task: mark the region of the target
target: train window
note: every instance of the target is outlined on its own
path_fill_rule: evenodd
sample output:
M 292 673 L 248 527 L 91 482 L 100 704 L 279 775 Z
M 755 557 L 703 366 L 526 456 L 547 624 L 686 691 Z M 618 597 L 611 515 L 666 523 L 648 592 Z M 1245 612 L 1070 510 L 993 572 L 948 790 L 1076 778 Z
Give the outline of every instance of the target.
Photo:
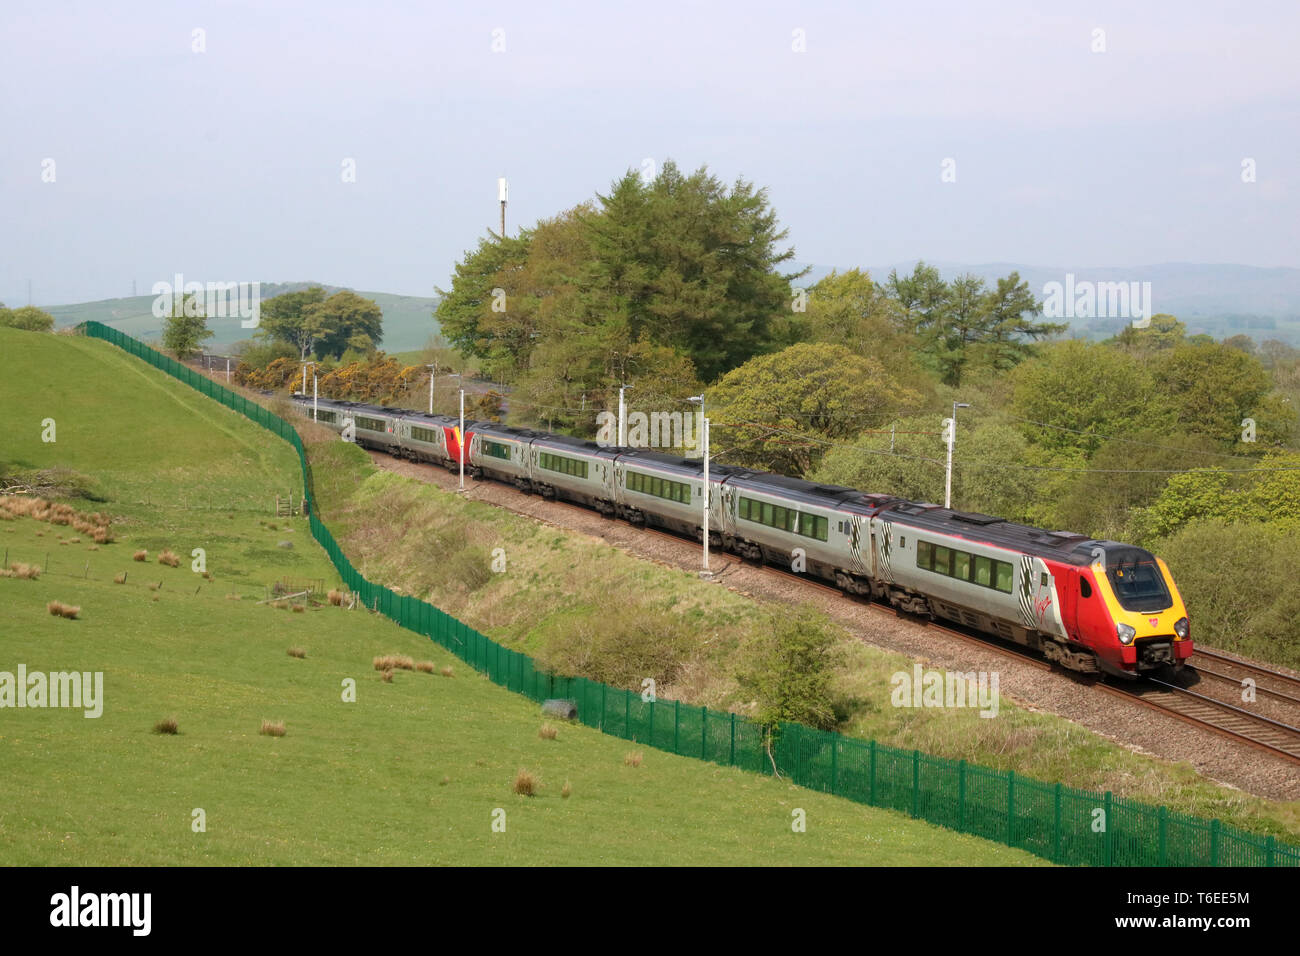
M 365 430 L 379 432 L 383 432 L 387 429 L 383 420 L 360 416 L 357 416 L 355 420 L 356 427 Z
M 937 546 L 933 548 L 934 560 L 933 570 L 937 573 L 946 575 L 950 574 L 951 550 L 945 547 Z
M 761 504 L 762 517 L 761 518 L 761 522 L 769 525 L 773 524 L 773 519 L 774 507 L 771 503 L 765 502 Z
M 1080 577 L 1080 593 L 1082 598 L 1087 599 L 1092 596 L 1092 589 L 1090 583 L 1086 578 Z
M 994 562 L 989 558 L 978 555 L 974 557 L 974 575 L 973 579 L 974 583 L 986 587 L 993 587 L 993 566 Z
M 964 552 L 953 552 L 952 576 L 958 579 L 965 581 L 970 579 L 970 573 L 971 555 Z
M 1048 587 L 1048 575 L 1045 571 L 1040 576 L 1040 587 Z
M 899 540 L 900 540 L 899 546 L 901 550 L 906 547 L 906 537 L 902 536 Z
M 336 422 L 336 414 L 332 411 L 322 410 L 318 410 L 317 415 L 317 421 L 333 423 Z
M 933 548 L 931 543 L 923 541 L 918 541 L 917 546 L 917 552 L 916 567 L 929 570 L 932 570 Z
M 1012 589 L 1013 575 L 1013 566 L 1007 562 L 995 561 L 996 582 L 995 586 L 997 590 L 1007 593 L 1011 593 Z
M 482 444 L 482 451 L 485 455 L 508 461 L 511 457 L 510 453 L 510 449 L 508 445 L 485 439 Z

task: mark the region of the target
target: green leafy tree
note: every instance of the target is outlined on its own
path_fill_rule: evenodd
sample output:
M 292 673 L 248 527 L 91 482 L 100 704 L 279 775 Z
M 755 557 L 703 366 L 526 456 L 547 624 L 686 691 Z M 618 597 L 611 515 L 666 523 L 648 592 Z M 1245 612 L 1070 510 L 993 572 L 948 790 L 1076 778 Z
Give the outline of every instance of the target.
M 1159 390 L 1174 413 L 1176 427 L 1186 433 L 1204 435 L 1226 444 L 1235 443 L 1240 436 L 1243 418 L 1254 416 L 1260 409 L 1273 386 L 1270 377 L 1257 359 L 1234 348 L 1211 341 L 1176 345 L 1163 354 L 1155 369 Z M 1274 415 L 1281 410 L 1271 409 Z
M 1112 347 L 1074 340 L 1050 344 L 1037 360 L 1021 364 L 1013 374 L 1011 413 L 1026 421 L 1021 426 L 1029 440 L 1048 449 L 1078 449 L 1091 456 L 1102 445 L 1102 436 L 1123 435 L 1142 429 L 1164 430 L 1169 425 L 1171 413 L 1164 403 L 1147 367 L 1136 356 Z
M 377 303 L 348 290 L 341 290 L 308 310 L 311 319 L 320 330 L 314 349 L 319 358 L 338 358 L 349 350 L 367 355 L 372 354 L 382 339 L 383 310 Z
M 213 331 L 207 328 L 207 320 L 200 300 L 192 294 L 181 299 L 173 299 L 173 313 L 167 317 L 162 338 L 164 348 L 174 354 L 178 360 L 185 360 L 202 350 L 202 342 L 214 335 Z
M 261 305 L 259 335 L 288 345 L 296 349 L 300 361 L 305 361 L 325 331 L 314 310 L 326 299 L 325 289 L 317 285 L 304 290 L 287 293 L 270 299 Z
M 862 431 L 888 422 L 901 408 L 918 404 L 921 396 L 892 377 L 876 359 L 855 355 L 842 345 L 800 343 L 771 355 L 760 356 L 727 374 L 707 392 L 707 415 L 715 425 L 713 450 L 727 461 L 794 475 L 806 474 L 820 461 L 832 443 L 851 440 Z
M 1166 313 L 1158 313 L 1150 316 L 1150 322 L 1144 327 L 1139 327 L 1129 324 L 1124 327 L 1113 341 L 1124 347 L 1134 351 L 1146 353 L 1161 351 L 1172 348 L 1186 339 L 1186 326 L 1174 316 Z
M 34 306 L 26 306 L 11 310 L 0 304 L 0 325 L 28 331 L 47 332 L 52 331 L 54 324 L 54 317 L 48 313 Z
M 882 287 L 875 283 L 867 273 L 854 268 L 843 273 L 834 271 L 807 289 L 806 309 L 800 330 L 801 339 L 814 342 L 840 344 L 857 354 L 876 358 L 895 378 L 920 384 L 925 381 L 916 359 L 916 338 L 900 326 L 890 300 Z
M 831 729 L 835 723 L 832 689 L 832 677 L 840 656 L 835 633 L 823 616 L 807 606 L 801 606 L 796 611 L 773 616 L 771 629 L 754 641 L 746 666 L 737 677 L 741 688 L 755 698 L 758 704 L 757 719 L 770 733 L 782 722 L 799 723 L 822 729 Z

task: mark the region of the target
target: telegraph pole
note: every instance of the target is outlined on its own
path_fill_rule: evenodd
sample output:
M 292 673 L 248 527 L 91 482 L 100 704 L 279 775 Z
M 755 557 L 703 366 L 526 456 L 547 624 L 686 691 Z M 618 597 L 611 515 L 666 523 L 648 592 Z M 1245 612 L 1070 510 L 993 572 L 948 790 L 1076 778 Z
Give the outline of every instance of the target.
M 429 403 L 428 407 L 430 416 L 434 413 L 434 384 L 436 364 L 429 364 L 430 371 L 429 394 Z
M 947 432 L 947 458 L 945 484 L 945 508 L 951 508 L 951 489 L 953 458 L 953 453 L 955 442 L 956 418 L 956 409 L 961 408 L 970 408 L 969 403 L 960 403 L 953 401 L 953 416 L 945 421 Z
M 626 447 L 626 421 L 625 390 L 632 388 L 632 385 L 620 385 L 619 392 L 618 425 L 618 447 Z

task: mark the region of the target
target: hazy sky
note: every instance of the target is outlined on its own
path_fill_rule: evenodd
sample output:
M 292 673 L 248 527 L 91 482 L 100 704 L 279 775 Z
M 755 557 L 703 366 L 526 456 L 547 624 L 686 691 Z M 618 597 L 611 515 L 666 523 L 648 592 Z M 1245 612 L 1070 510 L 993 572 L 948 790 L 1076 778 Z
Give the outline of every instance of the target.
M 625 170 L 665 159 L 765 185 L 801 261 L 850 267 L 924 259 L 970 262 L 1010 261 L 1075 268 L 1180 261 L 1300 266 L 1300 65 L 1300 3 L 1170 3 L 508 3 L 73 3 L 0 1 L 0 301 L 40 305 L 131 294 L 178 272 L 199 281 L 315 280 L 369 290 L 429 295 L 497 217 L 497 176 L 510 178 L 509 228 L 532 223 L 603 191 Z M 955 182 L 942 182 L 945 158 L 955 160 Z M 1241 181 L 1246 159 L 1253 160 L 1256 182 Z M 355 182 L 342 181 L 347 159 L 355 161 Z

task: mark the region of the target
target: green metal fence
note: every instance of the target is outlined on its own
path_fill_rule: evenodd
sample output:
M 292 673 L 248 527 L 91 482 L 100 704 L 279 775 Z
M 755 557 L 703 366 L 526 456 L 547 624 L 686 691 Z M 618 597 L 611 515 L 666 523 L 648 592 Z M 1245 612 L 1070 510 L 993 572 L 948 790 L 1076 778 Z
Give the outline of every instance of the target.
M 773 761 L 783 777 L 807 788 L 898 811 L 932 823 L 1015 847 L 1061 864 L 1104 866 L 1300 866 L 1300 848 L 1222 824 L 1101 793 L 1040 782 L 1020 775 L 790 724 L 781 725 L 768 756 L 760 727 L 744 717 L 672 701 L 643 699 L 641 694 L 578 677 L 563 677 L 539 671 L 530 657 L 507 648 L 432 605 L 371 582 L 357 571 L 314 510 L 311 472 L 300 437 L 292 425 L 266 409 L 113 328 L 89 320 L 79 330 L 124 349 L 287 440 L 299 453 L 312 536 L 325 550 L 341 578 L 365 606 L 434 641 L 500 685 L 537 701 L 556 698 L 572 700 L 583 724 L 654 748 L 770 775 Z

